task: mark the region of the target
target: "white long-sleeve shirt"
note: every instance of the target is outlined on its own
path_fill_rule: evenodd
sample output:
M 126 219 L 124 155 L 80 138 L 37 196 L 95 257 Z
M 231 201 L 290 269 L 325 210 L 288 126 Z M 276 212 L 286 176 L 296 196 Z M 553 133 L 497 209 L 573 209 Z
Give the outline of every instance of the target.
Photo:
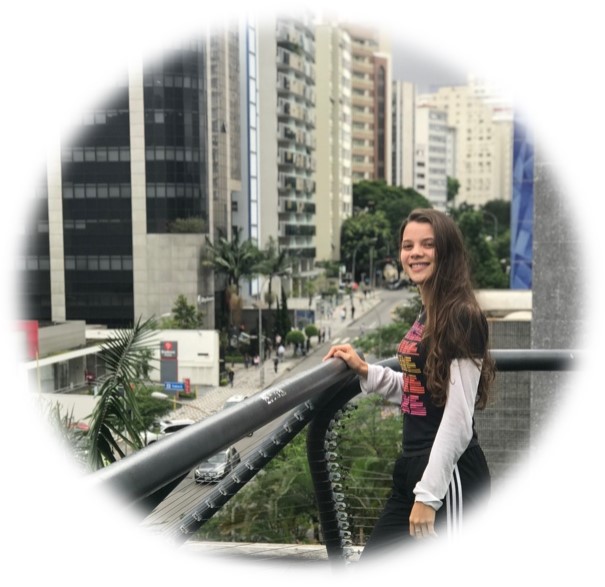
M 428 504 L 436 510 L 440 508 L 452 477 L 455 464 L 468 446 L 473 436 L 473 419 L 475 403 L 481 371 L 481 362 L 470 359 L 455 359 L 451 362 L 450 373 L 450 381 L 442 418 L 432 445 L 427 466 L 421 479 L 414 488 L 416 500 Z M 385 397 L 401 396 L 403 392 L 403 375 L 387 367 L 376 365 L 369 365 L 367 378 L 360 378 L 362 392 L 367 394 L 373 392 Z M 405 414 L 403 418 L 419 418 L 423 416 Z

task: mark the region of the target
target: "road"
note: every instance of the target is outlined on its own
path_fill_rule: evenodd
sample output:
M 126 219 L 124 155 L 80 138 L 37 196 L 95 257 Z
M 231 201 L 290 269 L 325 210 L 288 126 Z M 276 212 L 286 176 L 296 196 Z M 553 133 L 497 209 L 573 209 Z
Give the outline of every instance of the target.
M 340 344 L 351 343 L 363 332 L 368 332 L 391 321 L 392 312 L 396 306 L 400 305 L 413 296 L 413 292 L 406 290 L 389 291 L 381 290 L 380 295 L 381 301 L 366 313 L 354 320 L 349 320 L 348 324 L 339 328 L 337 335 L 323 343 L 316 346 L 313 352 L 308 355 L 288 371 L 287 377 L 295 376 L 320 364 L 332 344 Z M 214 485 L 203 485 L 195 484 L 192 470 L 187 476 L 163 502 L 145 519 L 145 525 L 161 533 L 163 527 L 178 520 L 184 512 L 189 512 L 204 502 L 210 492 L 214 489 Z M 257 448 L 283 421 L 288 416 L 285 415 L 256 431 L 252 437 L 248 437 L 238 441 L 235 445 L 243 460 Z M 373 357 L 366 357 L 371 362 Z

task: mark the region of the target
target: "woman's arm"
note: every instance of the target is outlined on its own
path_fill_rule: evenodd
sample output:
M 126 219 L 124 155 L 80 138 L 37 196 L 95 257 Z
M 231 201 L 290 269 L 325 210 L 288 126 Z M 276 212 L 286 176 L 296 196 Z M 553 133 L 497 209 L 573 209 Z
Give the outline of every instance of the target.
M 330 358 L 340 358 L 346 362 L 349 367 L 359 375 L 361 389 L 364 394 L 375 392 L 386 398 L 395 395 L 401 396 L 403 379 L 402 374 L 386 367 L 375 365 L 371 365 L 366 362 L 360 357 L 352 346 L 348 345 L 336 345 L 330 348 L 329 352 L 323 359 L 324 361 Z

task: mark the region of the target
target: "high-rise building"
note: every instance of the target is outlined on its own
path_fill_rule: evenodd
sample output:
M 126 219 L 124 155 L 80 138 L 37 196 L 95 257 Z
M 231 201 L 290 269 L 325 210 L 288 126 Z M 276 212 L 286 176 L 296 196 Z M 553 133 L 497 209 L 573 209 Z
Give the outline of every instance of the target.
M 337 25 L 324 23 L 316 26 L 316 53 L 317 123 L 316 128 L 317 156 L 316 188 L 317 260 L 340 260 L 340 241 L 342 224 L 352 213 L 351 125 L 352 121 L 351 98 L 351 43 L 349 34 Z
M 432 206 L 440 210 L 445 210 L 447 202 L 447 143 L 448 137 L 447 114 L 433 107 L 423 104 L 418 104 L 415 110 L 414 173 L 414 189 L 428 199 Z
M 414 152 L 415 130 L 416 88 L 412 82 L 392 81 L 392 185 L 408 188 L 414 187 Z
M 316 168 L 315 109 L 315 33 L 310 14 L 294 18 L 281 17 L 267 20 L 259 28 L 258 70 L 259 74 L 259 133 L 260 187 L 262 198 L 259 233 L 261 246 L 265 246 L 269 236 L 276 236 L 281 250 L 286 250 L 295 261 L 294 273 L 303 278 L 313 275 L 316 252 L 315 240 L 316 230 L 315 172 Z
M 19 260 L 23 295 L 21 317 L 48 321 L 78 320 L 115 327 L 128 327 L 140 317 L 160 316 L 170 311 L 178 295 L 183 294 L 192 303 L 210 300 L 214 290 L 212 274 L 200 267 L 199 258 L 205 237 L 213 230 L 212 165 L 209 128 L 208 43 L 205 39 L 185 41 L 166 50 L 160 57 L 135 64 L 117 80 L 110 98 L 86 112 L 63 138 L 59 149 L 49 157 L 45 177 L 41 178 L 40 198 Z M 205 307 L 207 326 L 214 324 L 212 303 Z
M 471 204 L 482 205 L 491 200 L 503 200 L 510 201 L 512 190 L 511 170 L 512 166 L 513 127 L 510 107 L 503 98 L 481 81 L 469 75 L 468 85 L 440 87 L 435 93 L 418 96 L 418 102 L 431 105 L 439 110 L 447 112 L 448 125 L 455 128 L 456 134 L 456 178 L 461 184 L 456 200 L 456 205 L 465 202 Z
M 376 30 L 356 25 L 343 24 L 343 28 L 349 33 L 351 38 L 352 68 L 352 141 L 353 181 L 366 180 L 383 180 L 389 184 L 391 180 L 391 58 L 384 41 Z

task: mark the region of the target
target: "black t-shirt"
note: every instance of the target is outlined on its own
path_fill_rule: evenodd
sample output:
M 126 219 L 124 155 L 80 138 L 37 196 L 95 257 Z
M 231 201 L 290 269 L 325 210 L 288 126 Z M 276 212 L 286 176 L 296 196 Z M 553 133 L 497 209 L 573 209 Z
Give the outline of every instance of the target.
M 397 355 L 403 374 L 403 391 L 401 407 L 403 414 L 403 454 L 410 456 L 429 453 L 432 446 L 444 413 L 444 407 L 439 407 L 434 404 L 431 397 L 431 393 L 426 384 L 426 377 L 424 372 L 427 356 L 427 344 L 423 337 L 427 313 L 423 312 L 411 327 L 398 346 Z M 468 325 L 472 351 L 475 356 L 482 356 L 485 345 L 487 323 L 482 316 L 481 323 L 473 324 L 474 320 L 470 320 Z M 477 443 L 477 435 L 473 424 L 473 437 L 470 445 Z

